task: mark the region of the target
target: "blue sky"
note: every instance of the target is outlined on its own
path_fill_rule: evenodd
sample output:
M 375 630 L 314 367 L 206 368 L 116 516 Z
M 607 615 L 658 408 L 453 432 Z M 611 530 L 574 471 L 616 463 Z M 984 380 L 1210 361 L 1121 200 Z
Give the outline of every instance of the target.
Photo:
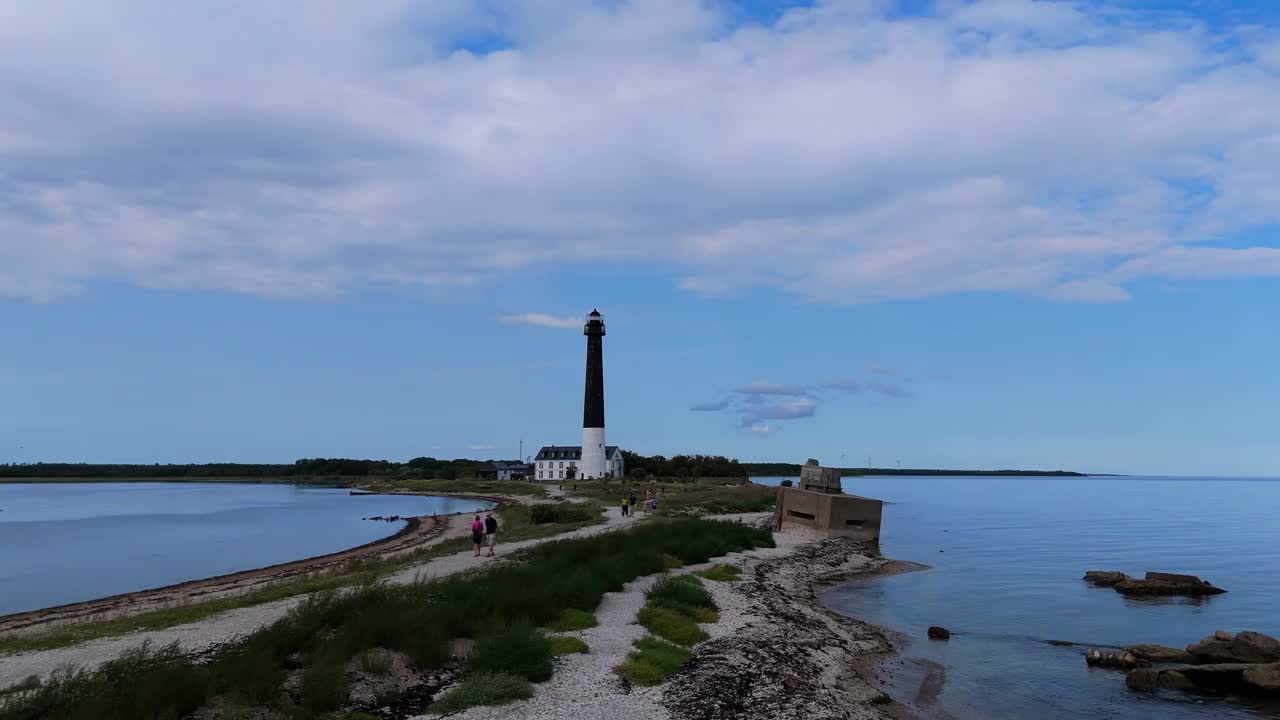
M 0 461 L 290 461 L 299 457 L 514 457 L 519 446 L 577 442 L 583 366 L 580 317 L 596 306 L 606 315 L 606 403 L 610 440 L 642 453 L 715 452 L 747 459 L 914 466 L 1064 468 L 1098 472 L 1279 475 L 1280 347 L 1280 38 L 1275 7 L 1261 3 L 946 2 L 692 3 L 663 0 L 577 2 L 308 4 L 306 14 L 232 3 L 201 11 L 123 2 L 110 13 L 17 2 L 0 11 L 0 90 L 14 100 L 0 127 Z

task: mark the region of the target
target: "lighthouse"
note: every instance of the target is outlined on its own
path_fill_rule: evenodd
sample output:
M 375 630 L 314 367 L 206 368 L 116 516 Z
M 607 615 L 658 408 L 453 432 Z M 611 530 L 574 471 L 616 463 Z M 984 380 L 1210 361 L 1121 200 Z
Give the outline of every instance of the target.
M 603 342 L 605 327 L 602 316 L 597 310 L 593 310 L 586 318 L 584 333 L 587 339 L 587 351 L 581 455 L 579 470 L 581 477 L 591 479 L 605 477 L 607 473 L 605 427 L 604 417 Z

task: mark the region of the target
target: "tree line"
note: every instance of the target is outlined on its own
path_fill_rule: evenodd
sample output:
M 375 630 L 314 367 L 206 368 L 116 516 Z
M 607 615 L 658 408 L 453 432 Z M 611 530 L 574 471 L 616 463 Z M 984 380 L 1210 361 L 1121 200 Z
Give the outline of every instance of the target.
M 474 475 L 478 469 L 489 461 L 466 459 L 442 460 L 430 457 L 419 457 L 404 463 L 382 460 L 368 460 L 341 458 L 303 458 L 291 464 L 252 464 L 230 463 L 178 464 L 31 463 L 0 465 L 0 478 L 64 479 L 83 478 L 99 479 L 110 478 L 152 479 L 157 478 L 255 478 L 374 477 L 434 478 L 455 479 Z
M 661 455 L 645 456 L 623 450 L 624 467 L 629 475 L 639 477 L 651 475 L 656 477 L 679 478 L 720 477 L 744 478 L 748 476 L 747 467 L 735 459 L 717 455 L 676 455 L 669 458 Z

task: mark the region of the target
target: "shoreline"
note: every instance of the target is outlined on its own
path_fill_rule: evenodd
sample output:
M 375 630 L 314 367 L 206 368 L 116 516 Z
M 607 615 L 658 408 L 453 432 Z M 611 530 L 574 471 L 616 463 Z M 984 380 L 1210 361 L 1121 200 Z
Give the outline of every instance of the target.
M 849 540 L 822 540 L 775 532 L 776 547 L 737 553 L 674 571 L 683 574 L 726 562 L 744 569 L 740 582 L 705 582 L 722 609 L 720 621 L 706 626 L 712 638 L 694 648 L 694 657 L 666 683 L 652 688 L 631 687 L 612 671 L 645 631 L 634 623 L 636 611 L 657 574 L 633 581 L 619 593 L 609 593 L 599 608 L 600 627 L 574 633 L 588 638 L 592 653 L 559 658 L 552 680 L 536 686 L 534 699 L 507 706 L 472 708 L 457 715 L 462 720 L 506 720 L 565 717 L 652 720 L 707 720 L 729 718 L 744 720 L 855 718 L 859 720 L 909 720 L 914 714 L 882 689 L 877 677 L 900 650 L 892 632 L 876 625 L 837 614 L 820 603 L 820 592 L 838 583 L 920 569 L 918 565 L 882 558 L 875 547 Z M 105 646 L 43 654 L 47 665 L 60 657 L 99 661 L 114 653 Z M 199 630 L 205 641 L 189 648 L 193 651 L 218 645 L 205 622 Z M 445 532 L 453 516 L 445 516 L 420 533 L 434 535 Z M 728 521 L 760 522 L 763 518 L 757 514 L 722 517 Z M 383 718 L 431 717 L 412 712 L 374 715 Z M 444 564 L 472 565 L 465 552 Z M 261 623 L 265 610 L 245 612 Z M 273 616 L 295 603 L 289 602 L 268 614 Z M 128 644 L 123 638 L 110 643 L 111 648 Z M 586 532 L 592 534 L 608 529 L 602 526 Z
M 819 595 L 825 589 L 842 583 L 924 569 L 918 564 L 884 558 L 871 546 L 847 539 L 806 540 L 775 533 L 782 552 L 747 564 L 744 580 L 726 589 L 747 599 L 734 630 L 699 647 L 689 666 L 676 676 L 664 695 L 664 703 L 676 717 L 689 720 L 714 720 L 727 717 L 743 720 L 854 718 L 861 720 L 909 720 L 915 717 L 908 707 L 884 692 L 877 677 L 883 666 L 898 656 L 899 646 L 892 631 L 868 622 L 838 614 L 821 603 Z
M 85 620 L 102 620 L 168 608 L 185 602 L 214 600 L 246 594 L 284 581 L 321 574 L 359 560 L 393 558 L 433 545 L 448 529 L 450 515 L 404 516 L 405 525 L 391 535 L 342 550 L 279 563 L 75 602 L 0 615 L 0 635 L 31 633 Z M 496 510 L 517 500 L 506 496 L 488 496 L 456 493 L 382 492 L 352 489 L 352 494 L 383 495 L 407 495 L 470 499 L 494 504 Z
M 356 560 L 411 551 L 442 534 L 448 524 L 432 516 L 405 517 L 406 524 L 392 535 L 351 548 L 298 560 L 77 602 L 26 611 L 0 616 L 0 633 L 18 633 L 88 619 L 105 619 L 126 614 L 159 609 L 183 602 L 214 599 L 248 592 L 280 581 L 327 571 Z

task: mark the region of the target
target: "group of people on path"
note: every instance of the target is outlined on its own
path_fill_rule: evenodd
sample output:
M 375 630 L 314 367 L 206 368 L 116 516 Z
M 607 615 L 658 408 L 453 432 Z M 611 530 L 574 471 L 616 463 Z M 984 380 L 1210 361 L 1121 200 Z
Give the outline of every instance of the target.
M 494 551 L 498 526 L 497 520 L 490 510 L 482 522 L 480 516 L 476 514 L 471 525 L 471 534 L 475 557 L 481 557 L 482 546 L 488 546 L 488 552 L 486 557 L 494 557 Z
M 637 496 L 633 493 L 626 497 L 622 498 L 620 504 L 620 512 L 623 517 L 634 516 L 637 503 Z M 646 512 L 656 511 L 658 507 L 658 496 L 646 490 L 646 495 L 643 507 Z

